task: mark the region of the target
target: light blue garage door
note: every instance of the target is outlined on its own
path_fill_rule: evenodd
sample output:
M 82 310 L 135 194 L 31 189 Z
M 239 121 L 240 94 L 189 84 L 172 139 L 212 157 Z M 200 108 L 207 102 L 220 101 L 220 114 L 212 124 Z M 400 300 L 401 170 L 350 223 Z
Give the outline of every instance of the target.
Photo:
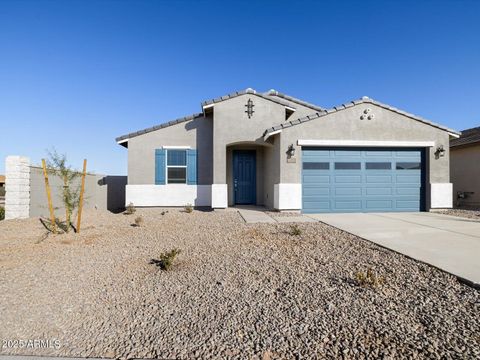
M 424 153 L 423 149 L 369 148 L 302 148 L 302 200 L 304 213 L 347 212 L 386 212 L 419 211 L 423 210 L 424 196 L 423 186 L 424 182 Z

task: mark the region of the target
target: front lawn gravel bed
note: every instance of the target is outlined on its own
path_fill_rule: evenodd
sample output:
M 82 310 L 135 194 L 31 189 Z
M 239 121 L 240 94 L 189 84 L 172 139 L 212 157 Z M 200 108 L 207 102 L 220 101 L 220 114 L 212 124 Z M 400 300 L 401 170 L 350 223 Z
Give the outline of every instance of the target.
M 60 349 L 2 348 L 0 354 L 12 354 L 124 358 L 214 359 L 381 358 L 454 358 L 471 359 L 480 357 L 480 292 L 458 282 L 455 277 L 321 223 L 299 223 L 300 235 L 290 235 L 290 224 L 263 224 L 247 225 L 235 211 L 194 212 L 190 214 L 172 209 L 162 215 L 162 209 L 138 209 L 134 215 L 112 214 L 100 211 L 86 211 L 81 234 L 70 234 L 44 237 L 45 230 L 37 219 L 2 221 L 0 228 L 0 340 L 59 339 Z M 176 266 L 166 273 L 150 261 L 171 248 L 181 248 Z M 369 268 L 384 279 L 384 284 L 375 288 L 358 286 L 354 274 Z M 140 227 L 131 226 L 136 216 L 142 216 L 144 221 Z

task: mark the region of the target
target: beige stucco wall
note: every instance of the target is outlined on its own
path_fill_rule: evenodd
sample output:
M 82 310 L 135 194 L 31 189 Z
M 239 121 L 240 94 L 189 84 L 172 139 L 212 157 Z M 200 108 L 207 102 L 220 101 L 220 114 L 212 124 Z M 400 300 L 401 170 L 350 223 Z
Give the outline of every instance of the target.
M 412 119 L 405 116 L 372 104 L 360 104 L 299 125 L 284 129 L 280 134 L 276 135 L 280 140 L 280 183 L 301 183 L 301 168 L 302 164 L 301 153 L 301 147 L 296 144 L 299 139 L 331 140 L 359 140 L 382 141 L 434 141 L 436 145 L 432 148 L 427 148 L 427 176 L 426 193 L 430 194 L 429 183 L 449 183 L 449 136 L 447 132 Z M 296 149 L 296 163 L 287 163 L 287 156 L 285 152 L 292 143 Z M 360 120 L 360 116 L 367 107 L 371 109 L 370 113 L 375 115 L 374 120 Z M 436 158 L 434 154 L 436 147 L 441 145 L 446 149 L 445 156 Z M 427 207 L 429 202 L 427 194 Z
M 285 121 L 285 107 L 277 103 L 259 97 L 251 94 L 245 94 L 214 105 L 214 122 L 213 129 L 214 149 L 213 153 L 214 159 L 214 183 L 219 184 L 223 184 L 227 183 L 226 175 L 227 153 L 226 149 L 228 145 L 245 142 L 249 142 L 253 144 L 265 145 L 262 135 L 266 128 L 280 123 Z M 250 119 L 245 112 L 245 105 L 249 99 L 253 100 L 255 113 Z
M 155 149 L 159 149 L 163 146 L 189 146 L 197 150 L 198 162 L 198 185 L 207 185 L 212 183 L 212 117 L 205 118 L 201 117 L 131 138 L 128 142 L 128 185 L 155 184 Z
M 460 201 L 459 205 L 465 205 L 480 206 L 480 145 L 479 143 L 468 146 L 450 148 L 450 161 L 451 177 L 453 184 L 454 205 L 457 201 L 456 197 L 458 191 L 467 192 L 474 192 L 474 194 L 470 195 L 465 199 Z

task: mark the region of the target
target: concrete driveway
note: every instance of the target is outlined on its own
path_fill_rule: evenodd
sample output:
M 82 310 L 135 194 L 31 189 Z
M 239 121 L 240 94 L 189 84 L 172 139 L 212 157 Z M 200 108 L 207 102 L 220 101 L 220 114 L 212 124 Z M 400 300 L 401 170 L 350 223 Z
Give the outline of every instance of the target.
M 432 213 L 359 213 L 357 214 L 316 214 L 308 216 L 373 242 L 377 244 L 439 268 L 456 276 L 476 287 L 480 287 L 480 221 Z

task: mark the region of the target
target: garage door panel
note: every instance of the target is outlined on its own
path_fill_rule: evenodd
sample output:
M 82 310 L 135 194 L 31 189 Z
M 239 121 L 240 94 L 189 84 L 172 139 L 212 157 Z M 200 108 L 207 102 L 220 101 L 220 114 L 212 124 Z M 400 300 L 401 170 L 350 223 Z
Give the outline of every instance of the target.
M 320 201 L 316 201 L 312 202 L 308 201 L 304 202 L 304 209 L 317 209 L 330 210 L 331 208 L 331 206 L 330 201 L 322 200 Z
M 391 183 L 392 181 L 392 176 L 390 175 L 368 175 L 365 177 L 367 183 Z
M 362 178 L 361 175 L 338 175 L 334 177 L 335 183 L 360 183 L 362 182 Z
M 361 151 L 353 150 L 335 150 L 334 149 L 333 154 L 335 157 L 345 157 L 349 156 L 354 157 L 359 157 L 363 154 L 362 153 Z
M 315 185 L 316 184 L 326 184 L 330 183 L 330 176 L 328 175 L 311 175 L 305 174 L 303 177 L 303 181 L 305 185 L 311 184 Z
M 368 188 L 368 186 L 365 190 L 366 195 L 373 195 L 371 196 L 378 195 L 392 195 L 393 191 L 391 187 L 380 187 Z
M 417 198 L 410 200 L 397 200 L 396 203 L 396 208 L 400 210 L 403 209 L 407 209 L 407 211 L 415 211 L 411 209 L 415 209 L 416 211 L 420 211 L 420 208 L 419 203 Z
M 385 199 L 382 200 L 380 199 L 376 200 L 366 200 L 366 209 L 371 210 L 381 210 L 387 208 L 392 208 L 393 206 L 393 200 Z
M 421 187 L 424 180 L 422 159 L 424 155 L 421 149 L 348 149 L 310 149 L 302 151 L 303 167 L 302 186 L 303 211 L 308 213 L 323 212 L 370 212 L 393 211 L 420 211 L 422 207 L 424 194 Z
M 420 184 L 421 182 L 421 175 L 419 174 L 417 175 L 397 175 L 396 178 L 396 182 L 399 183 L 403 183 Z
M 362 210 L 362 201 L 360 200 L 355 201 L 353 200 L 346 201 L 344 200 L 335 200 L 334 203 L 335 209 L 340 210 Z
M 392 156 L 392 151 L 366 151 L 364 152 L 366 157 L 374 157 L 372 158 L 384 157 L 390 159 Z
M 311 186 L 313 187 L 305 187 L 303 190 L 303 196 L 306 198 L 322 196 L 330 196 L 331 192 L 330 187 L 315 187 Z
M 412 195 L 418 197 L 420 194 L 420 188 L 416 187 L 405 187 L 403 188 L 397 188 L 396 191 L 396 195 Z
M 335 195 L 342 195 L 355 196 L 362 195 L 362 187 L 336 187 L 335 190 Z

